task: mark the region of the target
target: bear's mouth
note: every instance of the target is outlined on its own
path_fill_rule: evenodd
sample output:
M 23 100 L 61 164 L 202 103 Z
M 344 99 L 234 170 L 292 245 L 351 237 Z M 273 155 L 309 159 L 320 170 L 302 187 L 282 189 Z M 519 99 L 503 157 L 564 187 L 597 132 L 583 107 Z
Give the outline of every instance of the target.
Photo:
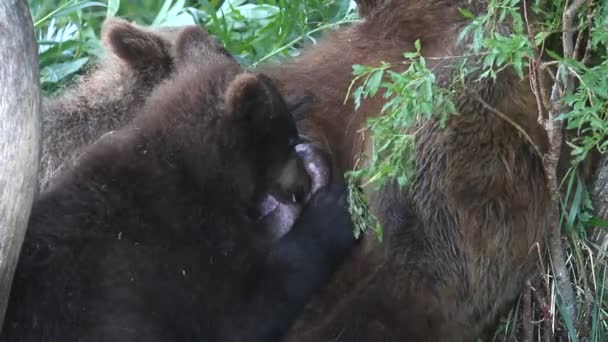
M 262 201 L 259 206 L 259 210 L 260 218 L 263 218 L 267 216 L 277 209 L 280 204 L 280 202 L 273 196 L 269 194 L 267 194 L 262 200 Z
M 311 184 L 309 191 L 302 200 L 297 201 L 294 193 L 292 202 L 281 202 L 277 198 L 270 194 L 266 194 L 258 205 L 259 220 L 268 237 L 272 240 L 278 239 L 287 233 L 292 227 L 299 215 L 303 207 L 314 194 L 321 188 L 329 183 L 331 179 L 331 169 L 328 156 L 325 151 L 309 142 L 304 142 L 296 146 L 296 153 L 303 163 Z

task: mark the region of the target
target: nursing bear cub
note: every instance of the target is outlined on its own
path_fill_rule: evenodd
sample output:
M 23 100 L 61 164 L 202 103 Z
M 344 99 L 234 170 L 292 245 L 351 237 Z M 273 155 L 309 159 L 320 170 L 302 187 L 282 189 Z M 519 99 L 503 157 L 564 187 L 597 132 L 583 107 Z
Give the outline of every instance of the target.
M 269 79 L 262 75 L 246 72 L 199 28 L 182 29 L 175 42 L 175 76 L 154 90 L 131 124 L 106 134 L 84 150 L 75 164 L 65 169 L 35 203 L 16 273 L 1 341 L 272 341 L 280 338 L 316 289 L 324 284 L 355 242 L 342 185 L 322 186 L 315 177 L 310 178 L 296 152 L 298 134 L 286 104 Z M 275 235 L 268 225 L 282 222 L 267 216 L 282 215 L 285 202 L 310 198 L 292 228 Z M 300 146 L 306 164 L 312 150 Z M 269 197 L 276 203 L 269 208 Z

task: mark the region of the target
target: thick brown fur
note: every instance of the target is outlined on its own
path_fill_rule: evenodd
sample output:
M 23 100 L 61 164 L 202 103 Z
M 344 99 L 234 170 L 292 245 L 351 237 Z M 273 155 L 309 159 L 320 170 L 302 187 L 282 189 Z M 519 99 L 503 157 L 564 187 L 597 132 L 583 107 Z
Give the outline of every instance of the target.
M 360 15 L 365 18 L 372 16 L 373 11 L 381 9 L 383 4 L 386 0 L 356 0 L 357 5 L 359 12 Z
M 119 19 L 111 19 L 103 24 L 102 39 L 107 55 L 92 67 L 91 71 L 78 79 L 75 84 L 58 96 L 45 98 L 43 102 L 43 146 L 39 180 L 41 189 L 45 189 L 54 175 L 64 167 L 73 163 L 80 153 L 81 149 L 94 141 L 105 133 L 123 126 L 132 119 L 132 114 L 142 106 L 148 96 L 155 87 L 170 75 L 173 70 L 174 53 L 172 47 L 176 36 L 182 28 L 161 28 L 151 31 Z
M 314 291 L 324 283 L 354 242 L 343 186 L 326 188 L 316 193 L 290 232 L 276 241 L 260 241 L 260 221 L 249 216 L 249 211 L 263 192 L 268 192 L 296 157 L 297 129 L 286 104 L 270 80 L 265 76 L 245 71 L 221 49 L 210 48 L 202 55 L 200 50 L 181 49 L 194 37 L 203 42 L 209 37 L 198 28 L 187 28 L 177 37 L 176 76 L 155 89 L 131 123 L 102 137 L 84 149 L 78 163 L 65 168 L 35 202 L 15 275 L 12 292 L 0 341 L 12 342 L 23 341 L 273 341 L 283 334 Z M 292 185 L 280 184 L 296 189 L 302 186 L 297 176 Z
M 467 341 L 489 337 L 499 318 L 517 298 L 525 278 L 534 274 L 529 251 L 536 242 L 541 243 L 546 228 L 550 204 L 540 157 L 514 126 L 483 107 L 473 94 L 464 93 L 457 100 L 458 116 L 452 117 L 443 130 L 436 121 L 425 123 L 417 133 L 416 177 L 410 191 L 400 190 L 393 184 L 376 193 L 370 193 L 372 210 L 384 226 L 384 244 L 375 243 L 373 236 L 365 236 L 366 242 L 342 270 L 287 337 L 288 341 Z M 351 103 L 343 104 L 352 76 L 352 64 L 379 65 L 381 61 L 400 63 L 402 52 L 414 50 L 415 39 L 421 39 L 424 57 L 458 56 L 464 49 L 455 45 L 457 35 L 466 22 L 457 9 L 461 7 L 478 14 L 485 9 L 484 1 L 424 1 L 388 0 L 383 1 L 360 1 L 366 17 L 363 22 L 330 34 L 326 39 L 293 61 L 263 68 L 264 72 L 276 81 L 284 94 L 303 89 L 311 92 L 315 99 L 311 109 L 297 118 L 301 133 L 329 150 L 340 173 L 353 167 L 357 156 L 370 147 L 367 135 L 359 133 L 367 117 L 379 112 L 382 102 L 378 99 L 365 102 L 360 110 L 355 111 Z M 511 71 L 505 71 L 493 82 L 470 84 L 468 90 L 524 128 L 542 152 L 546 149 L 546 138 L 542 129 L 536 122 L 536 103 L 527 80 L 519 80 Z M 430 61 L 442 85 L 450 81 L 453 58 Z

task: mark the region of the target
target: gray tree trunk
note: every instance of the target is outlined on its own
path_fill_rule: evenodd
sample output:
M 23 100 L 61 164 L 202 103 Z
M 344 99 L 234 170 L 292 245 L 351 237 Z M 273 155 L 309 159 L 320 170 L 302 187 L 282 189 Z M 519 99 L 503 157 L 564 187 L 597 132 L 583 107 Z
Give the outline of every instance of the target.
M 608 220 L 608 156 L 603 156 L 600 162 L 597 166 L 592 191 L 592 199 L 596 216 L 604 220 Z M 602 227 L 598 227 L 593 232 L 593 239 L 598 245 L 600 256 L 603 259 L 608 248 L 608 228 Z
M 31 17 L 25 0 L 0 0 L 0 324 L 4 321 L 4 317 L 15 267 L 24 236 L 37 186 L 37 174 L 40 150 L 40 93 L 38 55 Z

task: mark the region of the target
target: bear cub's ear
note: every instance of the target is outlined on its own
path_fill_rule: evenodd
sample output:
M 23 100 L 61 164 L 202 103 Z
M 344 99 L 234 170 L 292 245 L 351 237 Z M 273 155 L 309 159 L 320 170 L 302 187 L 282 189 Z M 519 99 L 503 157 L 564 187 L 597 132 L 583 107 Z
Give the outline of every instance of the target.
M 211 61 L 216 57 L 224 58 L 228 57 L 233 60 L 232 56 L 224 48 L 221 44 L 220 44 L 204 30 L 200 26 L 186 26 L 180 31 L 176 39 L 174 49 L 175 49 L 174 53 L 177 65 L 196 64 L 205 63 Z
M 150 64 L 155 65 L 167 63 L 171 63 L 171 58 L 166 44 L 159 35 L 147 31 L 121 19 L 114 18 L 104 21 L 102 28 L 102 39 L 106 49 L 125 62 L 135 68 L 148 67 Z
M 238 75 L 229 85 L 225 94 L 225 107 L 228 115 L 236 119 L 251 119 L 255 122 L 259 122 L 271 119 L 278 114 L 276 104 L 273 102 L 281 98 L 275 98 L 275 93 L 272 85 L 268 79 L 262 75 L 257 75 L 249 72 L 245 72 Z

